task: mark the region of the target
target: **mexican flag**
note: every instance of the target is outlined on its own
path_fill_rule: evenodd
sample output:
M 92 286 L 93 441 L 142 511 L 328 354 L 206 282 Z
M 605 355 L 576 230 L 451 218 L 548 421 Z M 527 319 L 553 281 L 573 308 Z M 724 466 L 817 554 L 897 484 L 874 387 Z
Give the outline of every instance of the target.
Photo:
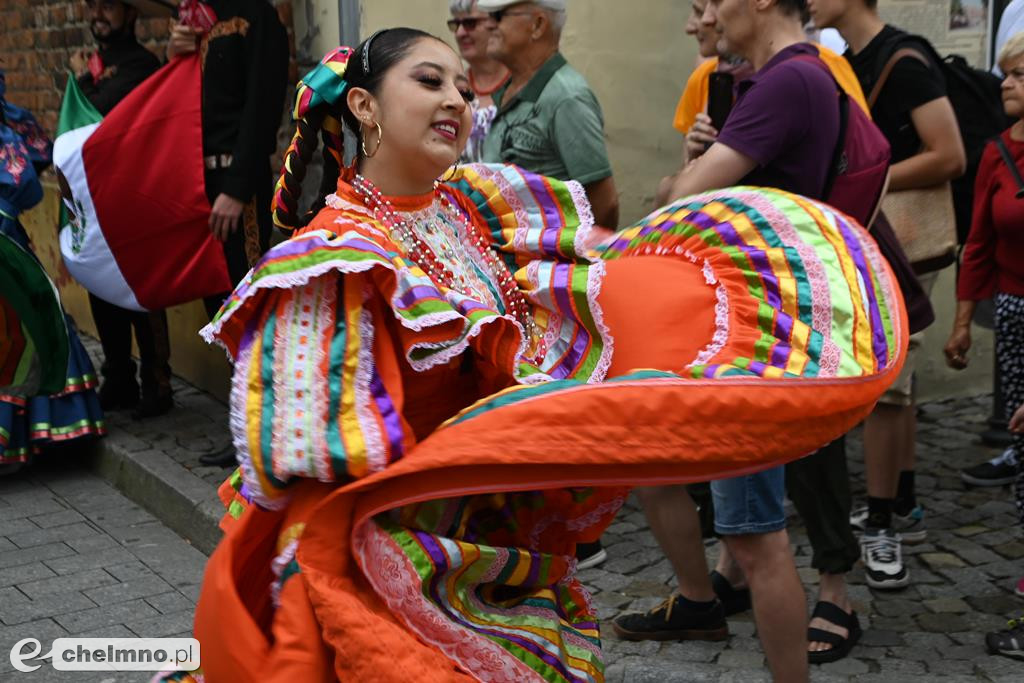
M 74 78 L 69 78 L 60 114 L 53 156 L 64 205 L 59 243 L 68 272 L 90 292 L 112 303 L 133 310 L 159 309 L 232 289 L 221 245 L 207 228 L 210 208 L 205 192 L 202 144 L 199 56 L 177 58 L 143 82 L 102 119 L 80 91 Z

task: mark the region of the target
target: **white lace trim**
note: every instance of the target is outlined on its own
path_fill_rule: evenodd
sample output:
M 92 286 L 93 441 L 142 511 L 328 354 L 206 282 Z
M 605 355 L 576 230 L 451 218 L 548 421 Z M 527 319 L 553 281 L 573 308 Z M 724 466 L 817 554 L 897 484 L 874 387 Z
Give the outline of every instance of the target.
M 299 543 L 298 539 L 294 539 L 288 543 L 284 549 L 271 561 L 271 570 L 275 578 L 271 583 L 271 595 L 273 604 L 275 609 L 280 608 L 281 604 L 280 595 L 283 585 L 282 577 L 285 567 L 295 558 Z
M 703 259 L 702 271 L 706 284 L 714 287 L 716 300 L 715 309 L 715 331 L 712 337 L 712 341 L 701 350 L 693 361 L 685 366 L 686 370 L 698 365 L 704 365 L 710 362 L 725 347 L 729 337 L 729 299 L 727 290 L 724 284 L 718 281 L 713 268 L 707 259 Z
M 360 214 L 372 219 L 373 214 L 365 205 L 354 203 L 335 194 L 326 197 L 326 206 L 334 210 L 349 211 Z M 351 222 L 349 218 L 340 217 L 334 221 L 337 223 Z
M 589 249 L 588 244 L 595 225 L 595 221 L 590 203 L 583 187 L 579 182 L 571 180 L 566 183 L 575 206 L 580 224 L 577 229 L 574 241 L 574 250 L 577 256 L 591 262 L 597 261 L 588 255 Z
M 481 681 L 488 683 L 518 683 L 526 681 L 543 681 L 538 673 L 507 653 L 499 644 L 471 630 L 457 625 L 434 604 L 423 596 L 421 579 L 408 557 L 395 546 L 394 540 L 371 519 L 359 525 L 353 532 L 353 551 L 367 579 L 395 617 L 424 642 L 433 645 L 460 667 Z
M 577 517 L 567 517 L 559 513 L 554 513 L 536 522 L 529 536 L 529 550 L 539 551 L 540 541 L 540 536 L 553 524 L 560 522 L 564 523 L 567 531 L 582 531 L 594 525 L 604 516 L 621 508 L 625 501 L 625 496 L 618 496 L 599 505 L 585 514 Z
M 519 332 L 520 340 L 520 348 L 517 354 L 517 360 L 525 351 L 525 333 L 521 325 L 511 316 L 493 315 L 475 322 L 458 341 L 452 342 L 434 343 L 424 342 L 413 344 L 406 358 L 414 370 L 421 372 L 448 362 L 453 358 L 463 353 L 470 344 L 471 340 L 480 334 L 486 325 L 501 320 L 505 320 L 514 324 Z M 437 349 L 436 353 L 421 359 L 412 359 L 411 352 L 416 349 Z M 465 320 L 464 315 L 459 317 Z
M 327 442 L 325 424 L 332 417 L 327 414 L 329 403 L 329 385 L 326 377 L 321 374 L 319 369 L 329 365 L 330 343 L 335 333 L 335 323 L 339 314 L 338 289 L 334 282 L 326 282 L 320 289 L 319 307 L 316 313 L 317 319 L 311 322 L 319 328 L 316 341 L 312 344 L 317 364 L 309 366 L 309 370 L 318 372 L 312 387 L 315 392 L 315 399 L 308 404 L 310 420 L 316 420 L 318 424 L 313 430 L 313 439 L 312 450 L 307 456 L 313 460 L 314 469 L 319 464 L 317 475 L 320 481 L 330 481 L 334 479 L 329 448 Z
M 291 376 L 287 377 L 288 385 L 286 385 L 286 373 L 284 364 L 291 361 L 290 355 L 274 353 L 274 348 L 285 348 L 286 341 L 282 338 L 290 331 L 291 316 L 295 308 L 296 300 L 304 298 L 307 289 L 297 290 L 296 296 L 289 299 L 274 329 L 273 347 L 270 351 L 273 368 L 272 383 L 275 407 L 273 411 L 271 428 L 273 436 L 270 443 L 265 443 L 260 439 L 261 450 L 270 449 L 270 473 L 280 481 L 287 482 L 289 474 L 284 467 L 280 455 L 282 451 L 291 449 L 294 445 L 292 435 L 287 428 L 287 422 L 291 415 L 291 398 L 287 389 L 291 382 Z
M 293 272 L 262 276 L 258 282 L 251 282 L 252 271 L 249 272 L 244 281 L 249 285 L 245 295 L 234 308 L 226 312 L 217 320 L 200 329 L 200 334 L 207 343 L 216 343 L 227 349 L 226 344 L 217 337 L 226 322 L 235 315 L 245 302 L 254 297 L 259 290 L 268 289 L 293 289 L 307 285 L 311 280 L 333 272 L 339 272 L 343 274 L 356 274 L 366 272 L 376 267 L 386 268 L 397 273 L 393 265 L 375 261 L 353 262 L 340 258 L 331 260 Z M 293 239 L 304 239 L 308 234 L 310 239 L 320 239 L 327 241 L 328 236 L 337 234 L 321 229 Z M 357 234 L 360 239 L 368 238 Z M 273 254 L 274 248 L 267 253 Z
M 604 382 L 613 359 L 614 351 L 614 339 L 607 325 L 604 320 L 603 311 L 598 301 L 601 289 L 606 273 L 606 265 L 604 261 L 598 260 L 589 266 L 587 290 L 588 305 L 603 346 L 601 353 L 588 383 Z
M 373 347 L 374 329 L 370 312 L 364 308 L 359 319 L 360 346 L 354 379 L 355 407 L 356 415 L 364 440 L 368 473 L 379 472 L 388 466 L 388 447 L 385 442 L 381 428 L 371 407 L 375 403 L 371 389 L 371 379 L 375 371 Z
M 247 402 L 249 397 L 248 376 L 251 364 L 254 341 L 250 341 L 248 345 L 241 349 L 235 369 L 229 399 L 231 408 L 229 412 L 229 426 L 244 485 L 252 501 L 264 508 L 271 510 L 279 510 L 286 507 L 290 499 L 290 494 L 270 499 L 264 494 L 257 475 L 248 441 Z

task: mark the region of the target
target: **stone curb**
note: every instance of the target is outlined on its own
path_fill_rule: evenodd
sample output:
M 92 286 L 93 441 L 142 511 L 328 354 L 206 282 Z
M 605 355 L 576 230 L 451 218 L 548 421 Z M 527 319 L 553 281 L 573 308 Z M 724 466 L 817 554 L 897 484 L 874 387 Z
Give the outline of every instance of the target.
M 131 500 L 144 508 L 206 555 L 210 555 L 223 535 L 218 525 L 224 509 L 219 499 L 215 488 L 159 450 L 129 451 L 114 432 L 100 440 L 87 460 L 89 467 Z
M 227 445 L 227 406 L 177 376 L 172 376 L 175 408 L 165 415 L 135 422 L 124 412 L 113 412 L 105 416 L 109 434 L 92 444 L 84 460 L 90 469 L 203 553 L 210 555 L 223 534 L 218 525 L 224 510 L 217 494 L 217 486 L 231 470 L 199 467 L 196 460 L 199 455 L 215 451 Z M 100 368 L 102 353 L 98 341 L 86 335 L 80 335 L 83 344 L 92 357 L 95 367 Z

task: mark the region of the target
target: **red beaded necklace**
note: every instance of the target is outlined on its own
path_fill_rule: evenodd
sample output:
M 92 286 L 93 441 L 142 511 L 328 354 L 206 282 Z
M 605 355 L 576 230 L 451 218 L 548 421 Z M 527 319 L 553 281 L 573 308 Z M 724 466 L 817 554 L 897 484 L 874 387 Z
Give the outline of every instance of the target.
M 408 257 L 425 271 L 429 277 L 446 289 L 455 289 L 456 276 L 446 264 L 440 260 L 430 247 L 417 233 L 412 223 L 395 209 L 392 204 L 373 183 L 358 173 L 352 181 L 352 187 L 365 202 L 376 218 L 389 230 L 391 238 L 406 248 Z M 490 247 L 481 231 L 474 226 L 461 209 L 452 203 L 441 189 L 435 188 L 435 196 L 439 199 L 443 209 L 455 225 L 464 227 L 464 231 L 498 281 L 506 308 L 524 327 L 528 339 L 533 338 L 536 328 L 531 312 L 530 306 L 511 273 Z
M 472 70 L 468 71 L 468 77 L 471 88 L 478 97 L 487 97 L 492 95 L 505 85 L 510 79 L 512 73 L 507 73 L 494 87 L 488 90 L 483 90 L 477 86 Z

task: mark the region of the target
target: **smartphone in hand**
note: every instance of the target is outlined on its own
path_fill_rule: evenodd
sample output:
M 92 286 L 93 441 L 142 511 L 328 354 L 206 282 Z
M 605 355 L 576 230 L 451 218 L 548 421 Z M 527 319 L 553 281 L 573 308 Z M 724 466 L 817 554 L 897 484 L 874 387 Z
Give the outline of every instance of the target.
M 734 102 L 734 76 L 730 73 L 714 71 L 709 76 L 707 112 L 715 129 L 721 131 L 725 124 L 726 120 Z

